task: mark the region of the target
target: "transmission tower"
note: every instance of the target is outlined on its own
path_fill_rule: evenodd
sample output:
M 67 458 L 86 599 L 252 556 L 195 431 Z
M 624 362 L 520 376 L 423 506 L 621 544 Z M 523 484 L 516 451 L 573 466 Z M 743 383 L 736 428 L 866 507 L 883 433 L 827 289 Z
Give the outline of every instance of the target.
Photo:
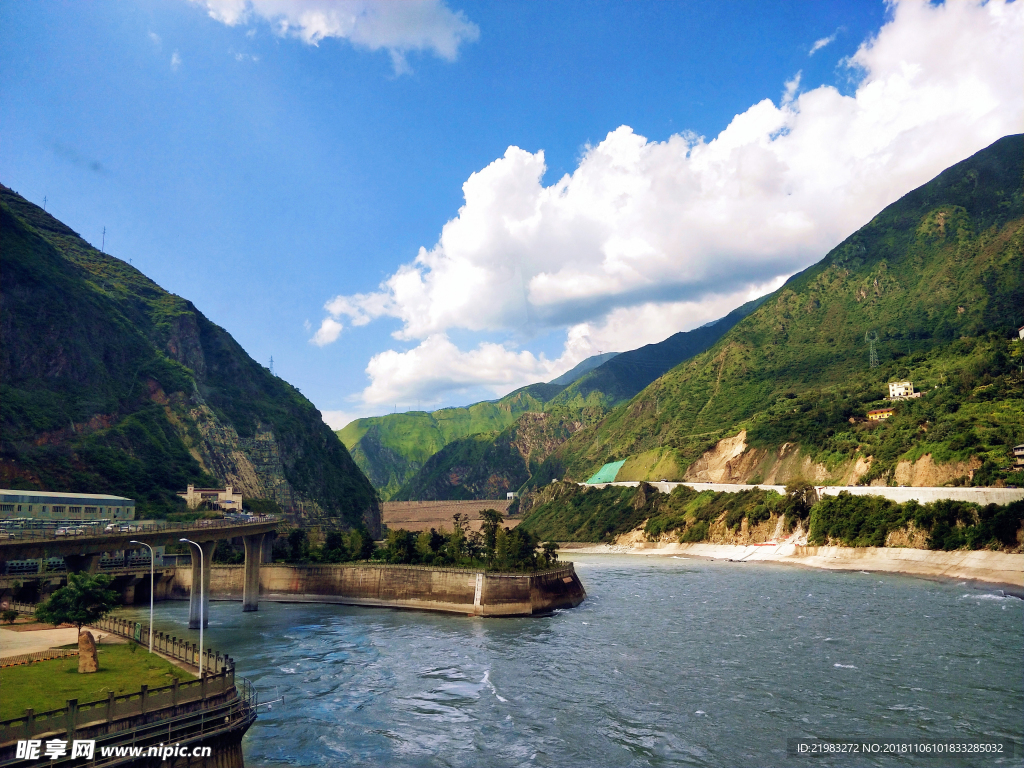
M 274 372 L 274 363 L 273 358 L 271 355 L 269 362 L 269 370 L 272 375 L 276 375 Z
M 876 344 L 878 340 L 877 332 L 872 332 L 870 331 L 865 333 L 865 341 L 869 344 L 870 354 L 869 360 L 870 368 L 876 368 L 879 364 L 876 348 Z

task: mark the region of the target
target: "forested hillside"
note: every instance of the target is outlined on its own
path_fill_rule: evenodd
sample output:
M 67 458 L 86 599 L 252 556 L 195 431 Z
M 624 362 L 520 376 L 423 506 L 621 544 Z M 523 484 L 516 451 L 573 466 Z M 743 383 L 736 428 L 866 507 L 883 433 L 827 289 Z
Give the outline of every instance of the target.
M 188 301 L 169 293 L 125 262 L 99 252 L 66 226 L 0 184 L 0 424 L 0 483 L 3 487 L 120 494 L 137 499 L 139 515 L 159 517 L 180 512 L 183 504 L 174 494 L 190 483 L 206 485 L 231 483 L 256 507 L 283 510 L 295 521 L 334 527 L 368 526 L 374 533 L 380 530 L 379 502 L 375 491 L 312 404 L 293 387 L 251 359 L 226 331 L 212 323 Z
M 486 499 L 494 493 L 518 490 L 523 483 L 534 480 L 534 472 L 554 449 L 584 425 L 593 424 L 612 407 L 629 399 L 667 370 L 709 347 L 760 304 L 760 300 L 749 302 L 716 322 L 622 354 L 606 353 L 592 357 L 547 384 L 534 384 L 516 391 L 499 400 L 427 413 L 413 412 L 354 421 L 337 433 L 385 499 Z M 528 450 L 510 450 L 509 445 L 514 442 L 531 444 Z
M 539 476 L 561 476 L 582 481 L 605 462 L 627 460 L 617 479 L 719 479 L 723 481 L 785 482 L 798 475 L 817 482 L 872 482 L 914 484 L 1023 482 L 1011 468 L 1010 447 L 1024 441 L 1021 344 L 1015 329 L 1024 322 L 1024 260 L 1022 254 L 1024 139 L 1018 135 L 1002 139 L 886 208 L 812 267 L 796 275 L 708 350 L 672 370 L 593 427 L 581 430 L 550 456 Z M 911 380 L 924 397 L 886 404 L 888 381 Z M 865 421 L 867 409 L 894 406 L 894 417 L 882 422 Z M 872 366 L 870 351 L 874 338 L 878 365 Z

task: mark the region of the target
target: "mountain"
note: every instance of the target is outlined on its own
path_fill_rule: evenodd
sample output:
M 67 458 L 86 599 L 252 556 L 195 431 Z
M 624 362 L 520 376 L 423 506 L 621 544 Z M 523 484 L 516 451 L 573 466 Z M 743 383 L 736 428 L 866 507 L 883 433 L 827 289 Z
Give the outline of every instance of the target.
M 3 487 L 120 494 L 136 499 L 140 516 L 161 517 L 181 512 L 183 503 L 174 493 L 188 485 L 234 485 L 254 509 L 281 509 L 295 522 L 333 527 L 367 526 L 376 535 L 381 530 L 378 494 L 302 393 L 252 360 L 226 331 L 212 323 L 188 301 L 167 292 L 133 267 L 94 249 L 70 228 L 0 184 L 0 400 L 0 483 Z
M 552 405 L 566 405 L 599 404 L 609 408 L 632 398 L 646 386 L 672 368 L 699 353 L 705 351 L 741 320 L 755 310 L 765 300 L 761 298 L 747 303 L 720 319 L 694 330 L 676 333 L 663 341 L 647 345 L 618 355 L 578 378 L 551 400 Z
M 586 425 L 593 423 L 606 412 L 600 408 L 589 407 L 575 410 L 557 409 L 551 412 L 524 412 L 511 424 L 499 432 L 484 433 L 456 439 L 429 458 L 424 464 L 393 496 L 393 500 L 424 500 L 501 499 L 509 492 L 518 491 L 533 475 L 539 465 L 560 445 Z
M 514 423 L 521 414 L 542 412 L 544 404 L 581 376 L 614 357 L 617 353 L 605 353 L 587 358 L 571 370 L 548 383 L 536 383 L 521 388 L 497 400 L 480 402 L 464 407 L 446 408 L 431 412 L 416 411 L 357 419 L 336 432 L 355 460 L 385 500 L 395 498 L 395 494 L 422 468 L 427 460 L 453 441 L 480 434 L 494 435 Z
M 567 386 L 575 382 L 582 376 L 588 372 L 600 366 L 618 355 L 620 353 L 611 352 L 592 356 L 579 363 L 569 371 L 554 379 L 549 382 L 549 384 Z
M 815 264 L 789 280 L 707 350 L 674 368 L 593 426 L 580 430 L 548 457 L 536 476 L 583 480 L 606 462 L 625 460 L 617 478 L 779 482 L 801 477 L 811 481 L 910 484 L 1022 482 L 1024 475 L 1011 469 L 1010 447 L 1024 441 L 1024 384 L 1021 343 L 1014 329 L 1024 321 L 1024 196 L 1024 137 L 1003 138 L 890 205 Z M 888 381 L 910 380 L 923 397 L 886 403 Z M 887 406 L 896 409 L 886 421 L 866 421 L 866 410 Z
M 489 488 L 515 490 L 533 475 L 528 466 L 540 464 L 560 442 L 575 431 L 568 426 L 592 422 L 596 409 L 606 409 L 628 399 L 667 370 L 700 351 L 705 350 L 757 306 L 760 300 L 746 304 L 719 320 L 692 331 L 678 333 L 661 342 L 624 353 L 608 353 L 592 356 L 547 384 L 540 383 L 521 388 L 499 400 L 427 413 L 413 412 L 355 420 L 337 433 L 384 499 L 434 499 L 491 498 Z M 515 457 L 502 448 L 489 451 L 484 449 L 484 435 L 510 443 L 515 436 L 500 437 L 502 431 L 513 427 L 524 415 L 529 416 L 522 426 L 523 434 L 532 434 L 542 422 L 548 436 L 542 442 L 548 450 Z M 464 470 L 470 456 L 483 463 L 472 475 L 491 478 L 485 482 L 473 478 L 468 485 L 456 481 L 450 488 L 437 478 L 447 475 L 453 478 L 469 477 Z M 443 448 L 463 439 L 467 441 L 441 454 Z M 554 414 L 551 420 L 535 418 L 541 412 Z M 436 456 L 428 468 L 426 462 Z

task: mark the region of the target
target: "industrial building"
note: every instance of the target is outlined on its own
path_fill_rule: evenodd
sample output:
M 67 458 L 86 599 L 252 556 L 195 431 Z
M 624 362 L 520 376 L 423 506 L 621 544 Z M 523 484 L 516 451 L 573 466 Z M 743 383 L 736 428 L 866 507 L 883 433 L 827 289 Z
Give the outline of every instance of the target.
M 80 522 L 105 520 L 118 521 L 135 520 L 135 500 L 124 497 L 101 494 L 96 494 L 0 489 L 0 519 L 26 519 L 59 522 Z

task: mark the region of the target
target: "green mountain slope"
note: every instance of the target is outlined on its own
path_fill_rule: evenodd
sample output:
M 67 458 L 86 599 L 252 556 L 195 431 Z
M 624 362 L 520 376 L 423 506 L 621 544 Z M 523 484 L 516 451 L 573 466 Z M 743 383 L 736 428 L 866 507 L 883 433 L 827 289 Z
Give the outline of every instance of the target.
M 547 384 L 533 384 L 494 402 L 428 413 L 416 412 L 357 420 L 337 433 L 385 499 L 431 499 L 492 498 L 484 488 L 515 490 L 533 475 L 533 468 L 583 423 L 592 423 L 595 413 L 627 400 L 664 372 L 711 345 L 760 304 L 760 299 L 742 306 L 716 322 L 625 353 L 609 353 L 593 356 Z M 504 430 L 514 428 L 523 417 L 522 434 L 530 434 L 537 429 L 537 411 L 551 413 L 550 425 L 558 425 L 544 441 L 546 452 L 515 456 L 496 443 L 493 450 L 485 450 L 482 434 L 506 443 L 514 437 L 502 437 Z M 461 479 L 450 485 L 438 478 L 469 478 L 466 468 L 471 457 L 480 462 L 465 485 Z M 453 445 L 465 437 L 464 444 Z
M 520 389 L 495 402 L 483 402 L 464 407 L 443 409 L 432 412 L 410 412 L 355 420 L 336 433 L 385 500 L 389 499 L 422 468 L 428 459 L 453 441 L 473 435 L 497 433 L 511 424 L 523 413 L 542 410 L 544 401 L 562 389 L 560 385 L 535 384 Z
M 606 412 L 598 406 L 580 409 L 557 408 L 547 412 L 524 412 L 511 424 L 499 432 L 484 433 L 454 440 L 428 459 L 420 470 L 393 496 L 393 500 L 501 499 L 510 491 L 517 491 L 530 479 L 547 456 L 576 432 L 588 424 L 595 423 Z
M 575 366 L 569 371 L 550 381 L 549 384 L 565 386 L 571 385 L 587 373 L 599 367 L 619 354 L 615 352 L 609 352 L 592 356 L 584 360 Z
M 580 406 L 584 404 L 599 405 L 610 408 L 632 398 L 653 381 L 680 363 L 709 348 L 741 320 L 755 310 L 765 299 L 757 299 L 743 305 L 717 321 L 693 330 L 677 333 L 662 341 L 620 354 L 580 377 L 551 400 L 551 406 Z
M 1024 440 L 1020 341 L 1014 331 L 1024 320 L 1024 261 L 1022 255 L 1024 140 L 1020 135 L 1004 138 L 892 204 L 816 264 L 791 279 L 709 349 L 670 371 L 592 428 L 581 430 L 547 460 L 547 476 L 563 470 L 569 479 L 583 480 L 605 462 L 628 459 L 617 479 L 702 478 L 713 473 L 725 481 L 785 479 L 801 474 L 821 483 L 853 480 L 928 484 L 926 476 L 945 477 L 934 465 L 959 465 L 959 483 L 1008 481 L 1009 447 Z M 895 417 L 880 423 L 863 421 L 866 409 L 883 406 L 887 381 L 910 379 L 925 397 L 895 404 Z M 867 337 L 877 336 L 878 367 L 870 367 Z M 723 437 L 735 440 L 712 450 Z
M 321 419 L 319 412 L 295 389 L 252 360 L 227 332 L 210 322 L 190 302 L 167 292 L 126 263 L 98 252 L 66 226 L 0 184 L 0 425 L 0 486 L 119 494 L 137 499 L 140 515 L 162 516 L 182 509 L 175 492 L 190 484 L 230 483 L 247 497 L 280 507 L 294 520 L 333 526 L 367 525 L 373 531 L 380 531 L 379 502 L 371 485 Z

